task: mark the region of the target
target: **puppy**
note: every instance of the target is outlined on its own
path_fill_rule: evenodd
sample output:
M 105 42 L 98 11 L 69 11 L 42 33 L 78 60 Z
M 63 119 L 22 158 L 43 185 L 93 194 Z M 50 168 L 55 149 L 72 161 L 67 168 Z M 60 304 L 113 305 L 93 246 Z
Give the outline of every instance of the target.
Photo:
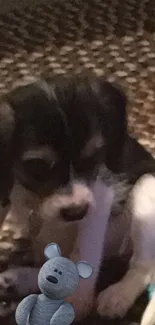
M 11 229 L 15 229 L 15 239 L 28 238 L 30 242 L 33 254 L 33 268 L 26 267 L 10 269 L 1 274 L 1 297 L 8 297 L 10 288 L 14 289 L 14 295 L 21 297 L 38 290 L 37 281 L 38 268 L 44 261 L 43 252 L 45 245 L 52 241 L 57 242 L 61 247 L 64 255 L 68 256 L 74 260 L 85 259 L 94 266 L 94 273 L 92 278 L 83 284 L 82 280 L 77 293 L 69 298 L 75 309 L 78 320 L 91 312 L 92 308 L 96 308 L 96 287 L 101 274 L 101 267 L 105 260 L 115 257 L 127 256 L 132 251 L 132 245 L 130 233 L 132 217 L 131 213 L 127 213 L 126 202 L 137 180 L 145 173 L 154 173 L 155 165 L 153 158 L 134 140 L 129 137 L 127 132 L 126 109 L 126 99 L 124 94 L 115 86 L 105 81 L 101 78 L 82 76 L 78 77 L 60 77 L 52 79 L 42 80 L 37 83 L 16 89 L 2 99 L 0 109 L 0 154 L 0 168 L 1 172 L 0 197 L 4 206 L 9 196 L 11 201 L 11 209 L 4 221 L 4 216 L 1 217 L 2 230 L 8 229 L 11 223 Z M 119 313 L 117 306 L 113 306 L 111 287 L 99 294 L 97 301 L 97 309 L 100 315 L 107 315 L 107 300 L 111 309 L 110 316 Z M 144 196 L 149 197 L 151 191 L 146 191 Z M 116 313 L 112 312 L 116 307 Z M 143 283 L 146 282 L 143 276 Z

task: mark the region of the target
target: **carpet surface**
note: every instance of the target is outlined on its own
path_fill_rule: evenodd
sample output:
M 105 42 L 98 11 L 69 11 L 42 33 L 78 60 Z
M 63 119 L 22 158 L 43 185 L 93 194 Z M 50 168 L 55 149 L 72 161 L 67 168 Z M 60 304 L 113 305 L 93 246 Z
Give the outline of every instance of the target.
M 47 5 L 40 5 L 22 10 L 16 10 L 0 16 L 0 93 L 3 94 L 15 86 L 31 82 L 43 75 L 52 74 L 78 73 L 90 70 L 94 71 L 98 75 L 102 75 L 110 81 L 114 81 L 122 85 L 129 97 L 128 111 L 129 115 L 129 128 L 146 148 L 155 154 L 155 76 L 155 11 L 154 0 L 82 0 L 68 0 L 58 3 L 58 1 L 53 0 Z M 5 315 L 12 308 L 5 302 L 0 303 L 0 315 Z M 11 324 L 11 320 L 4 319 L 6 324 Z M 7 234 L 0 237 L 2 243 Z
M 103 75 L 111 81 L 115 81 L 121 84 L 127 92 L 129 96 L 129 119 L 131 132 L 133 130 L 143 144 L 155 153 L 155 135 L 154 131 L 155 123 L 155 80 L 154 76 L 155 72 L 155 11 L 154 0 L 127 0 L 123 1 L 119 0 L 69 0 L 62 3 L 54 0 L 49 5 L 37 6 L 31 8 L 27 8 L 22 11 L 17 10 L 0 17 L 0 92 L 2 93 L 18 84 L 29 82 L 43 74 L 50 73 L 54 74 L 73 73 L 80 73 L 81 71 L 92 70 L 99 75 Z

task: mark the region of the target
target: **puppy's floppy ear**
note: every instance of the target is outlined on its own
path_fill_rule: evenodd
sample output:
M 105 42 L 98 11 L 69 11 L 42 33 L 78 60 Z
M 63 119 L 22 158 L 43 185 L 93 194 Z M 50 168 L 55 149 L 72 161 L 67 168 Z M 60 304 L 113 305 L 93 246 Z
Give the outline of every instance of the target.
M 44 250 L 44 254 L 47 259 L 50 259 L 56 257 L 60 257 L 61 255 L 61 251 L 59 246 L 55 243 L 51 243 L 47 245 Z
M 12 172 L 13 166 L 13 147 L 12 143 L 14 130 L 15 123 L 15 119 L 13 110 L 9 104 L 4 98 L 0 102 L 0 202 L 1 204 L 5 203 L 9 196 L 13 183 L 13 170 Z
M 121 168 L 121 162 L 123 151 L 124 144 L 126 136 L 127 128 L 126 108 L 127 100 L 125 95 L 123 91 L 117 86 L 106 81 L 101 77 L 94 79 L 92 85 L 92 89 L 96 97 L 98 103 L 97 107 L 97 111 L 101 129 L 102 129 L 105 140 L 107 144 L 107 148 L 106 161 L 108 168 L 109 168 L 116 172 Z

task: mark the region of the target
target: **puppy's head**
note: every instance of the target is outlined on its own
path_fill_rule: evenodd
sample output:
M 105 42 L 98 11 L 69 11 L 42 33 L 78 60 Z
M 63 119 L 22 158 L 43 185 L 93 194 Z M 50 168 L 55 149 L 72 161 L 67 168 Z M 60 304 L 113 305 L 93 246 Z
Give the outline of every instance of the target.
M 116 87 L 100 78 L 93 77 L 89 78 L 80 76 L 76 78 L 67 78 L 59 77 L 53 80 L 47 80 L 17 89 L 11 93 L 2 101 L 0 109 L 0 158 L 1 162 L 0 171 L 2 180 L 0 186 L 1 199 L 7 197 L 13 183 L 13 178 L 15 178 L 26 187 L 37 194 L 43 199 L 50 198 L 54 211 L 67 220 L 75 220 L 83 217 L 86 213 L 92 200 L 91 188 L 90 184 L 95 181 L 101 165 L 105 164 L 111 170 L 116 172 L 120 169 L 122 151 L 126 130 L 126 111 L 125 113 L 126 100 L 124 94 Z

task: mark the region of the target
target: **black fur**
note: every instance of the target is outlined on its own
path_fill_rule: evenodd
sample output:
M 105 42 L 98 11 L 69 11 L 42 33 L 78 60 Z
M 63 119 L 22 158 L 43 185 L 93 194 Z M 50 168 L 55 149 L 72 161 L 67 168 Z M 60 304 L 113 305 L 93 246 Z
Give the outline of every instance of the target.
M 19 88 L 6 96 L 6 100 L 12 108 L 15 114 L 14 131 L 9 143 L 7 144 L 8 148 L 13 147 L 12 158 L 8 149 L 8 159 L 5 151 L 5 155 L 3 139 L 0 144 L 1 156 L 1 174 L 5 170 L 9 171 L 13 169 L 16 176 L 22 182 L 31 189 L 35 191 L 41 188 L 45 190 L 51 191 L 58 187 L 68 184 L 70 180 L 70 165 L 72 164 L 73 177 L 79 177 L 83 179 L 91 179 L 97 166 L 103 163 L 115 171 L 120 168 L 122 151 L 126 130 L 126 117 L 125 109 L 126 99 L 122 92 L 109 83 L 97 78 L 78 77 L 70 79 L 66 78 L 61 78 L 49 80 Z M 56 152 L 59 160 L 55 167 L 51 170 L 47 164 L 40 161 L 29 161 L 25 166 L 21 159 L 23 153 L 34 146 L 41 146 L 47 146 Z M 80 152 L 89 139 L 89 138 L 100 132 L 104 140 L 104 145 L 101 150 L 88 159 L 80 159 Z M 9 161 L 9 167 L 2 162 L 3 155 L 5 158 L 5 162 Z M 11 161 L 13 166 L 10 166 Z
M 0 191 L 1 199 L 6 199 L 13 184 L 13 178 L 17 177 L 19 181 L 32 190 L 42 195 L 46 195 L 54 191 L 60 187 L 66 187 L 70 184 L 71 176 L 75 179 L 80 177 L 84 182 L 89 182 L 97 175 L 99 167 L 104 164 L 113 172 L 118 173 L 125 172 L 130 182 L 134 183 L 139 176 L 147 171 L 151 172 L 155 172 L 155 164 L 153 159 L 135 140 L 128 136 L 127 132 L 126 109 L 126 98 L 123 92 L 115 86 L 103 80 L 103 78 L 92 76 L 80 76 L 76 77 L 60 77 L 44 80 L 37 83 L 16 89 L 7 95 L 1 103 L 0 113 L 5 102 L 9 103 L 14 115 L 13 130 L 9 131 L 11 135 L 6 139 L 6 132 L 0 131 L 0 180 Z M 57 154 L 58 160 L 52 169 L 48 161 L 44 161 L 40 159 L 34 159 L 24 162 L 21 157 L 23 153 L 36 146 L 46 146 Z M 89 139 L 99 132 L 103 138 L 104 145 L 90 157 L 81 159 L 80 153 Z

